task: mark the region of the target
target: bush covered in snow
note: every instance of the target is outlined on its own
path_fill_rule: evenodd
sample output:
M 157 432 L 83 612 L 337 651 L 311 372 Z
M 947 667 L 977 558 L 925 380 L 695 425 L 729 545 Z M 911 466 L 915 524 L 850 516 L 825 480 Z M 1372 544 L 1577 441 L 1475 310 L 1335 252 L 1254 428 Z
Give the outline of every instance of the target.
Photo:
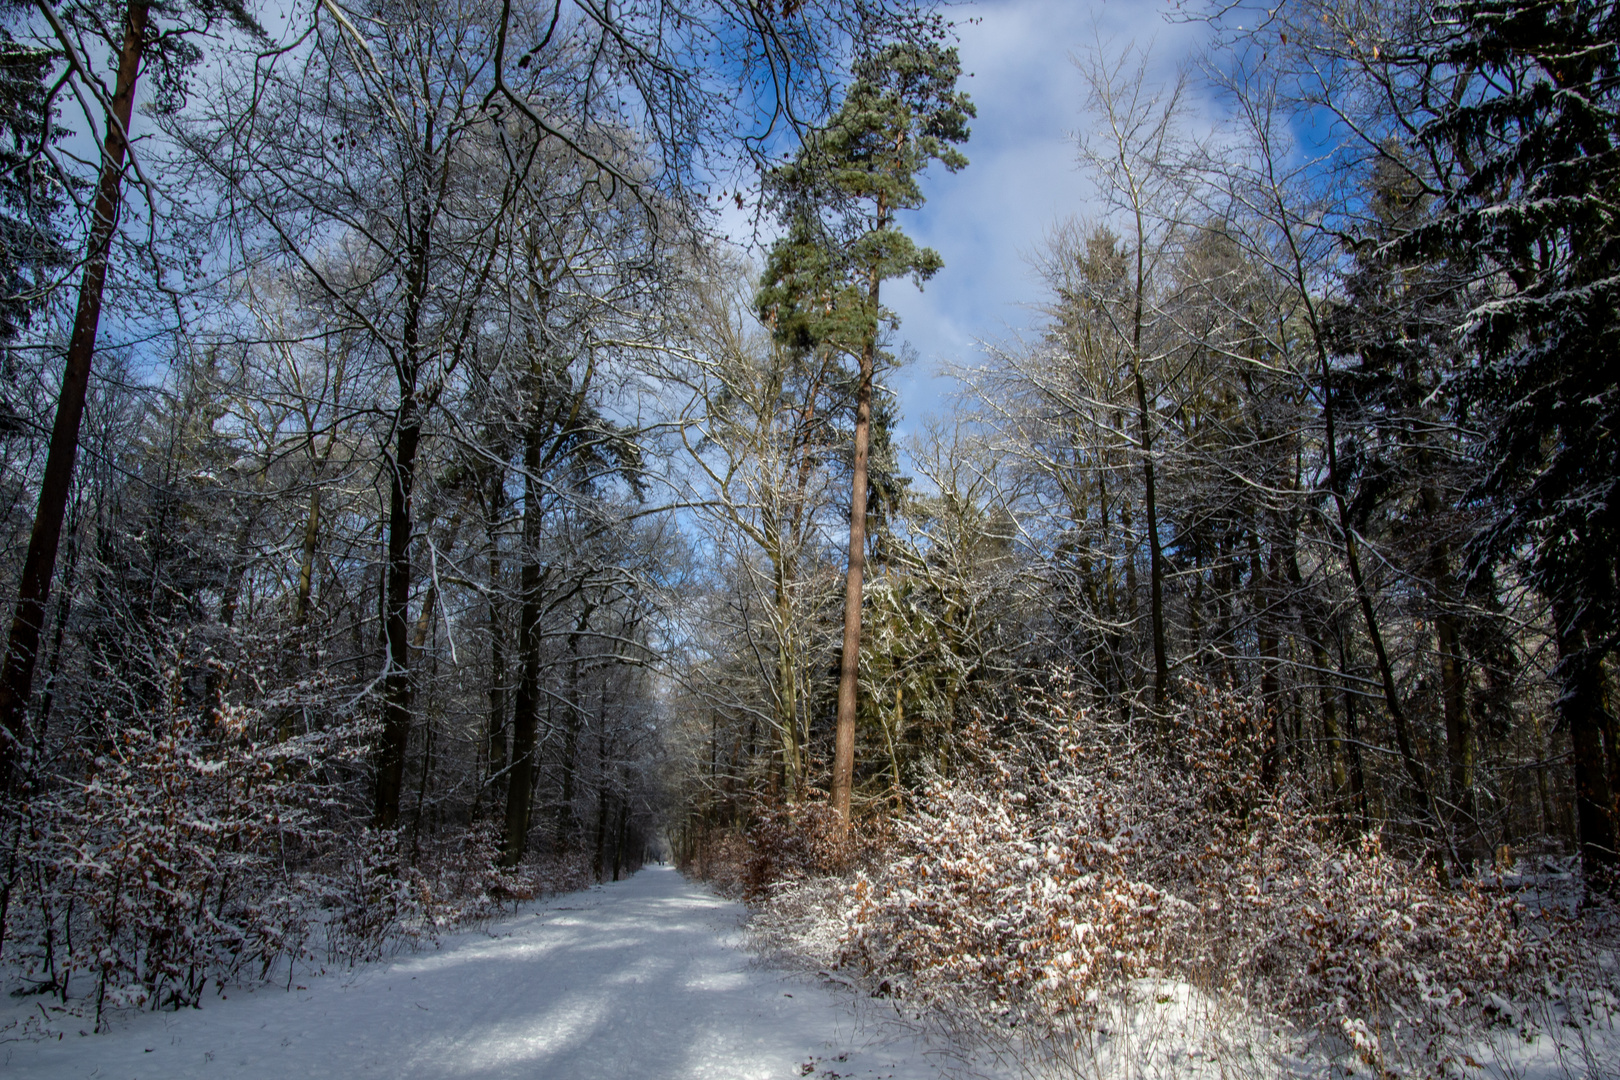
M 1431 867 L 1390 853 L 1376 833 L 1355 835 L 1339 820 L 1314 814 L 1307 793 L 1285 780 L 1262 781 L 1264 733 L 1251 702 L 1207 693 L 1181 712 L 1171 754 L 1081 712 L 1026 717 L 1017 740 L 994 740 L 982 726 L 967 733 L 963 769 L 922 791 L 912 812 L 891 823 L 893 843 L 882 866 L 850 875 L 837 890 L 785 891 L 765 923 L 797 934 L 813 952 L 817 918 L 842 925 L 832 960 L 856 971 L 869 992 L 900 999 L 986 1037 L 1035 1034 L 1051 1048 L 1098 1024 L 1128 987 L 1168 981 L 1319 1034 L 1349 1062 L 1396 1073 L 1429 1074 L 1456 1064 L 1460 1035 L 1520 1015 L 1522 1003 L 1601 983 L 1585 926 L 1560 909 L 1537 907 L 1469 880 L 1445 884 Z
M 20 959 L 33 989 L 68 999 L 77 982 L 89 982 L 96 1012 L 127 1005 L 174 1006 L 194 1004 L 208 982 L 260 977 L 304 947 L 315 913 L 310 892 L 288 874 L 287 865 L 324 841 L 311 772 L 339 764 L 354 746 L 359 724 L 306 736 L 272 737 L 265 711 L 228 707 L 208 713 L 180 707 L 176 700 L 134 722 L 124 722 L 96 751 L 77 763 L 81 778 L 34 796 L 19 809 L 20 827 L 10 857 L 18 871 L 8 894 L 9 955 Z
M 343 778 L 363 774 L 375 729 L 364 700 L 300 731 L 287 717 L 300 713 L 300 701 L 327 694 L 319 677 L 303 680 L 251 707 L 198 698 L 184 687 L 177 660 L 155 706 L 109 721 L 101 741 L 69 751 L 51 776 L 38 777 L 7 820 L 0 897 L 7 977 L 16 996 L 49 995 L 99 1026 L 106 1010 L 135 1007 L 174 1008 L 198 1004 L 206 989 L 271 980 L 290 982 L 300 966 L 361 962 L 436 941 L 441 932 L 493 918 L 505 902 L 583 886 L 592 878 L 588 855 L 532 856 L 515 869 L 500 868 L 493 824 L 443 828 L 424 838 L 405 828 L 383 831 L 355 826 L 366 811 L 344 795 Z
M 720 830 L 698 844 L 679 862 L 682 871 L 704 882 L 719 893 L 756 903 L 799 883 L 841 875 L 855 868 L 873 865 L 885 855 L 890 843 L 885 819 L 855 821 L 847 830 L 829 804 L 820 798 L 793 803 L 762 799 L 753 806 L 745 829 Z
M 304 875 L 305 887 L 320 888 L 326 958 L 328 963 L 353 963 L 378 959 L 401 950 L 437 942 L 440 933 L 482 923 L 501 915 L 505 903 L 583 888 L 595 880 L 588 856 L 584 851 L 562 856 L 532 855 L 514 869 L 499 866 L 498 837 L 493 823 L 483 823 L 448 831 L 423 849 L 414 851 L 406 830 L 364 830 L 359 840 L 338 850 L 334 872 Z

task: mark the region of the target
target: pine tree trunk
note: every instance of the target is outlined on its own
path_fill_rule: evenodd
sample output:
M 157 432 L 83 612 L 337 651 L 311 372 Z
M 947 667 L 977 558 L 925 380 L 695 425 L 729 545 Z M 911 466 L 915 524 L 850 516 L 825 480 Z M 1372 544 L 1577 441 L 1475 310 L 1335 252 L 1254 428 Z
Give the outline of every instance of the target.
M 831 805 L 847 830 L 851 815 L 866 531 L 871 414 L 880 303 L 881 275 L 875 266 L 868 272 L 868 307 L 873 323 L 861 349 L 852 468 L 852 494 L 842 653 L 836 717 L 834 762 L 829 794 Z M 885 194 L 878 195 L 875 219 L 880 230 L 888 226 L 888 206 Z
M 830 794 L 832 807 L 847 829 L 851 813 L 865 547 L 872 389 L 875 363 L 875 341 L 869 339 L 861 355 L 856 421 L 842 656 L 837 704 L 834 763 Z M 871 290 L 875 299 L 877 288 L 875 282 Z
M 25 737 L 26 716 L 44 620 L 75 463 L 112 242 L 122 198 L 122 181 L 136 84 L 145 44 L 149 4 L 136 0 L 128 5 L 115 87 L 103 142 L 101 168 L 76 315 L 68 350 L 30 542 L 20 578 L 18 596 L 0 680 L 0 790 L 10 790 Z

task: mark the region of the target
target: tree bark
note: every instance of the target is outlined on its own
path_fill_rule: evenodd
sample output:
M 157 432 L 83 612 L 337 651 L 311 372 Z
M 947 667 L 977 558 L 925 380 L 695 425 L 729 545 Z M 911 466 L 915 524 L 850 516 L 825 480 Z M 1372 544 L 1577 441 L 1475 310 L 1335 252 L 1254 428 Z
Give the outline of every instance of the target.
M 538 478 L 542 445 L 547 427 L 539 399 L 534 404 L 524 443 L 524 502 L 520 580 L 520 606 L 518 644 L 520 673 L 514 701 L 512 756 L 507 785 L 507 802 L 502 844 L 502 864 L 515 867 L 524 855 L 532 810 L 540 692 L 540 661 L 541 569 L 539 561 L 542 509 L 542 488 Z
M 1279 666 L 1279 639 L 1274 608 L 1275 598 L 1276 558 L 1275 539 L 1268 554 L 1270 566 L 1262 564 L 1259 532 L 1251 532 L 1251 575 L 1254 597 L 1257 640 L 1260 665 L 1260 690 L 1266 741 L 1262 756 L 1261 783 L 1269 790 L 1280 780 L 1284 739 L 1281 716 Z
M 1585 882 L 1589 891 L 1614 889 L 1617 864 L 1616 836 L 1603 735 L 1603 676 L 1601 656 L 1589 646 L 1584 628 L 1570 623 L 1563 611 L 1554 612 L 1558 627 L 1559 673 L 1562 693 L 1557 704 L 1561 719 L 1570 732 L 1574 772 L 1577 838 Z
M 422 404 L 418 396 L 421 321 L 428 288 L 430 215 L 425 213 L 408 254 L 401 348 L 394 362 L 399 398 L 395 419 L 395 446 L 390 462 L 390 492 L 383 611 L 385 655 L 383 733 L 378 750 L 374 822 L 379 829 L 393 828 L 398 821 L 407 751 L 412 724 L 413 690 L 410 666 L 409 605 L 412 575 L 413 503 L 415 464 L 421 442 Z
M 489 547 L 487 615 L 491 654 L 488 690 L 489 715 L 486 736 L 486 778 L 492 805 L 499 805 L 502 801 L 501 785 L 505 778 L 506 762 L 506 683 L 507 673 L 504 626 L 499 599 L 502 587 L 503 565 L 500 552 L 499 521 L 505 505 L 505 464 L 494 467 L 488 482 L 486 509 L 486 534 Z
M 850 820 L 853 773 L 865 547 L 872 389 L 875 363 L 875 339 L 868 339 L 861 354 L 852 478 L 852 493 L 844 617 L 843 647 L 837 705 L 834 763 L 830 794 L 831 806 L 847 829 Z M 878 288 L 874 275 L 870 293 L 875 307 Z
M 1154 702 L 1156 710 L 1162 710 L 1168 702 L 1170 683 L 1164 615 L 1163 586 L 1163 555 L 1161 539 L 1159 535 L 1156 479 L 1152 453 L 1151 413 L 1138 357 L 1132 364 L 1139 414 L 1140 438 L 1143 457 L 1144 497 L 1150 560 L 1150 611 L 1151 633 L 1154 658 Z
M 293 619 L 295 627 L 301 629 L 307 624 L 312 590 L 314 561 L 319 535 L 321 516 L 321 489 L 318 485 L 311 491 L 300 555 L 298 579 L 294 602 Z
M 612 881 L 619 881 L 624 863 L 625 848 L 628 838 L 628 803 L 629 781 L 627 766 L 621 778 L 621 792 L 617 807 L 612 860 Z
M 792 608 L 787 579 L 786 554 L 780 550 L 773 554 L 775 588 L 777 669 L 776 705 L 778 732 L 783 776 L 788 800 L 801 797 L 804 777 L 799 751 L 799 723 L 797 711 L 797 660 L 792 647 Z
M 384 595 L 384 632 L 385 656 L 383 733 L 379 750 L 375 794 L 375 825 L 382 830 L 397 825 L 406 756 L 412 723 L 412 696 L 408 610 L 411 581 L 412 497 L 415 461 L 420 441 L 420 424 L 413 397 L 407 397 L 400 407 L 400 427 L 392 463 Z
M 1340 726 L 1337 694 L 1329 679 L 1331 661 L 1327 649 L 1328 619 L 1312 600 L 1307 599 L 1302 621 L 1316 681 L 1323 736 L 1327 752 L 1327 768 L 1332 806 L 1346 835 L 1351 835 L 1351 807 L 1359 800 L 1359 790 L 1354 788 L 1346 764 L 1346 742 Z M 1297 545 L 1290 544 L 1286 564 L 1289 583 L 1298 594 L 1306 595 L 1303 576 L 1299 566 Z
M 562 779 L 560 799 L 557 809 L 556 841 L 558 852 L 571 850 L 577 829 L 574 807 L 580 728 L 580 679 L 579 638 L 590 615 L 589 608 L 568 640 L 571 657 L 569 680 L 570 691 L 565 710 L 567 718 L 564 727 L 564 743 L 562 759 Z
M 26 716 L 45 615 L 75 463 L 112 242 L 120 209 L 133 99 L 145 43 L 149 6 L 144 0 L 133 0 L 126 9 L 123 43 L 102 148 L 101 168 L 82 281 L 29 546 L 19 582 L 19 591 L 0 681 L 0 787 L 9 792 L 26 735 Z
M 597 737 L 597 797 L 598 803 L 594 843 L 594 872 L 596 880 L 600 883 L 604 881 L 605 875 L 604 851 L 609 810 L 609 800 L 606 725 L 606 687 L 604 683 L 602 705 L 598 722 Z
M 1440 609 L 1435 619 L 1436 642 L 1440 669 L 1442 706 L 1446 730 L 1451 828 L 1454 842 L 1461 848 L 1459 856 L 1466 868 L 1488 853 L 1479 834 L 1474 778 L 1475 759 L 1473 730 L 1468 708 L 1468 677 L 1464 665 L 1459 619 L 1449 607 L 1450 596 L 1442 588 L 1442 595 L 1433 598 Z

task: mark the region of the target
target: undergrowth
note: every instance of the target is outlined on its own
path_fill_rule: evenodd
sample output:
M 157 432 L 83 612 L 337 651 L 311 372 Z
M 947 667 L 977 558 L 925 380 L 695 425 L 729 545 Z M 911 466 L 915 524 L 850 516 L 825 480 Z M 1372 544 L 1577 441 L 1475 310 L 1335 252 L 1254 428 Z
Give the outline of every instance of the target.
M 1550 1075 L 1599 1075 L 1612 1066 L 1620 986 L 1613 912 L 1503 889 L 1500 877 L 1442 879 L 1434 865 L 1315 811 L 1307 790 L 1264 771 L 1264 731 L 1253 703 L 1224 694 L 1201 694 L 1178 717 L 1170 754 L 1088 714 L 1059 709 L 1022 718 L 1018 738 L 993 738 L 984 726 L 966 733 L 960 771 L 932 781 L 905 815 L 857 830 L 853 846 L 839 848 L 837 823 L 822 805 L 770 807 L 710 858 L 715 877 L 754 903 L 756 941 L 773 954 L 829 972 L 962 1040 L 993 1048 L 1040 1076 L 1219 1075 L 1523 1076 L 1542 1050 Z

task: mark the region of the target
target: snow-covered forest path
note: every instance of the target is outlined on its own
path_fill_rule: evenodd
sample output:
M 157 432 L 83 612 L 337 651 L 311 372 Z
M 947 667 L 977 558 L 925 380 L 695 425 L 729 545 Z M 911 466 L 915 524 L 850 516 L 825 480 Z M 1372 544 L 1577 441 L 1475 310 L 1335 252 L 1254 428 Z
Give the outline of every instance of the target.
M 533 1078 L 537 1080 L 642 1080 L 790 1078 L 812 1073 L 817 1078 L 885 1077 L 906 1080 L 936 1077 L 939 1071 L 925 1045 L 909 1035 L 858 1025 L 849 998 L 808 980 L 761 967 L 741 946 L 741 906 L 717 898 L 668 867 L 649 867 L 624 882 L 556 898 L 476 932 L 448 937 L 439 949 L 297 982 L 306 988 L 208 995 L 201 1010 L 125 1015 L 104 1035 L 0 1046 L 0 1072 L 12 1080 L 82 1077 L 145 1080 L 215 1077 Z

